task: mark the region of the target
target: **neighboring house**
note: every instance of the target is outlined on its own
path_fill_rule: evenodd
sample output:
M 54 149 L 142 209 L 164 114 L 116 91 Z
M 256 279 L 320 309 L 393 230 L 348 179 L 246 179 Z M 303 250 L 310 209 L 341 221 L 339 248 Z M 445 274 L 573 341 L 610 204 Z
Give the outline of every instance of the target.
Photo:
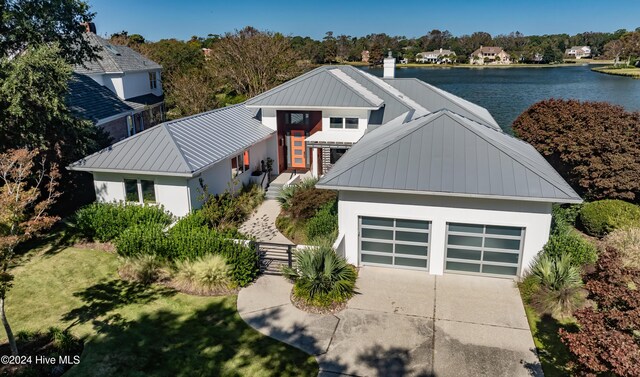
M 368 63 L 370 58 L 370 54 L 369 50 L 363 50 L 361 54 L 361 61 L 367 63 Z
M 452 63 L 456 61 L 456 54 L 454 51 L 440 48 L 439 50 L 435 50 L 427 52 L 418 53 L 416 57 L 416 61 L 421 63 L 442 64 L 448 64 Z
M 510 55 L 500 47 L 493 47 L 479 46 L 481 47 L 474 51 L 470 57 L 470 64 L 485 65 L 485 64 L 498 65 L 507 65 L 512 63 Z
M 570 48 L 565 50 L 565 55 L 570 58 L 580 59 L 585 58 L 590 58 L 592 55 L 591 51 L 590 46 L 574 46 Z
M 209 60 L 211 56 L 212 53 L 212 49 L 208 48 L 202 48 L 202 51 L 205 58 L 205 60 Z
M 521 276 L 549 237 L 552 203 L 576 203 L 582 200 L 540 154 L 528 144 L 505 133 L 486 109 L 413 78 L 395 78 L 395 58 L 385 58 L 382 79 L 350 66 L 322 66 L 240 104 L 169 122 L 138 134 L 73 164 L 68 168 L 93 173 L 98 201 L 121 200 L 158 203 L 180 217 L 201 205 L 199 192 L 204 185 L 212 195 L 251 179 L 251 172 L 269 158 L 273 160 L 274 173 L 293 175 L 308 171 L 321 178 L 317 187 L 339 190 L 339 234 L 335 248 L 355 265 L 372 265 L 422 270 L 434 274 L 454 272 L 506 277 Z
M 83 36 L 94 46 L 99 47 L 98 59 L 94 61 L 88 61 L 74 67 L 74 76 L 70 84 L 70 90 L 76 94 L 71 93 L 70 104 L 72 108 L 77 106 L 83 110 L 77 113 L 81 116 L 90 115 L 89 119 L 105 129 L 116 142 L 159 123 L 165 120 L 164 99 L 161 78 L 161 66 L 126 46 L 112 45 L 106 40 L 95 34 L 95 27 L 92 23 Z M 100 90 L 97 86 L 89 84 L 85 78 L 90 78 L 102 88 L 110 91 L 115 97 L 107 97 L 104 90 Z M 104 107 L 110 104 L 114 107 L 109 112 L 104 112 Z M 104 118 L 99 118 L 106 113 L 110 115 Z M 92 112 L 91 107 L 95 107 L 99 109 Z M 120 103 L 116 104 L 115 98 L 119 99 Z

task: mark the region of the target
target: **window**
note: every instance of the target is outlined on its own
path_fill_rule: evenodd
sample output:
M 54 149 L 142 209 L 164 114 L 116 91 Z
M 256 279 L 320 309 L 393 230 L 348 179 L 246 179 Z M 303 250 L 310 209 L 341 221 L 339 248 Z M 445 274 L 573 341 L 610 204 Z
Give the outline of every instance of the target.
M 136 133 L 135 129 L 135 125 L 133 119 L 134 118 L 130 115 L 126 117 L 127 125 L 127 132 L 128 136 L 131 136 L 135 134 Z
M 149 77 L 150 89 L 152 89 L 152 90 L 157 88 L 157 73 L 155 72 L 149 72 Z
M 310 121 L 310 114 L 306 112 L 290 112 L 285 114 L 285 122 L 289 125 L 308 125 Z
M 341 158 L 343 154 L 348 150 L 346 149 L 336 149 L 332 148 L 331 150 L 330 148 L 330 162 L 331 164 L 335 164 L 339 158 Z
M 334 117 L 330 117 L 329 126 L 332 129 L 358 129 L 358 118 L 346 118 Z
M 153 180 L 124 179 L 125 193 L 125 198 L 127 202 L 148 203 L 156 203 L 155 185 Z
M 232 178 L 234 178 L 250 169 L 249 150 L 245 150 L 244 152 L 236 156 L 231 159 L 231 168 Z

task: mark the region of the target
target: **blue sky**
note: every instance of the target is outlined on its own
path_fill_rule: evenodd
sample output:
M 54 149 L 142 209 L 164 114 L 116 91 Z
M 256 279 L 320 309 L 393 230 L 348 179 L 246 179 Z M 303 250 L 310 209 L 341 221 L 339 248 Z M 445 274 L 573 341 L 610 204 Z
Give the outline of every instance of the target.
M 423 35 L 432 29 L 450 30 L 455 36 L 477 31 L 485 31 L 494 35 L 518 30 L 526 35 L 539 34 L 566 33 L 573 34 L 585 31 L 614 31 L 621 28 L 634 29 L 640 26 L 640 0 L 619 0 L 612 3 L 601 0 L 531 0 L 527 1 L 471 0 L 439 0 L 435 1 L 393 0 L 343 1 L 329 0 L 318 1 L 242 0 L 213 1 L 197 0 L 87 0 L 97 15 L 95 21 L 100 35 L 126 30 L 130 33 L 139 33 L 151 40 L 166 38 L 189 39 L 192 35 L 205 36 L 210 33 L 219 34 L 249 25 L 262 29 L 281 32 L 288 35 L 300 35 L 321 38 L 329 29 L 336 35 L 343 34 L 359 36 L 377 32 L 414 37 Z

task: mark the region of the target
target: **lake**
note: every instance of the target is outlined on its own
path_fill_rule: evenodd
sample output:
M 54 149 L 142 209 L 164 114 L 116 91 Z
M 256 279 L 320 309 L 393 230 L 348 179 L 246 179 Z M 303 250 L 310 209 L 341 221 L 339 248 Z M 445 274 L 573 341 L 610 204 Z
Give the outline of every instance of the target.
M 605 101 L 624 106 L 627 110 L 640 110 L 640 80 L 625 77 L 608 75 L 591 71 L 589 66 L 572 66 L 570 67 L 538 68 L 487 68 L 481 69 L 459 68 L 396 68 L 396 76 L 401 78 L 414 77 L 473 102 L 488 109 L 499 124 L 506 130 L 510 129 L 512 123 L 523 111 L 536 102 L 550 98 L 560 98 L 596 101 Z M 367 71 L 378 76 L 382 76 L 382 69 L 362 68 Z

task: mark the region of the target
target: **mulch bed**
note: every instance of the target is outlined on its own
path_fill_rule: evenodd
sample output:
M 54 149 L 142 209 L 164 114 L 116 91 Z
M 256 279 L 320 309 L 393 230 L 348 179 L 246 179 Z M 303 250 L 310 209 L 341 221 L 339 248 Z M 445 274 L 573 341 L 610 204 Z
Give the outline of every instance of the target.
M 30 357 L 32 359 L 25 364 L 0 364 L 0 376 L 50 376 L 54 377 L 61 376 L 74 365 L 74 357 L 81 355 L 85 344 L 80 340 L 69 350 L 62 355 L 53 342 L 50 336 L 46 334 L 39 333 L 33 338 L 26 342 L 18 341 L 18 348 L 20 356 L 26 358 Z M 7 343 L 0 344 L 0 355 L 11 355 L 10 345 Z M 45 357 L 48 359 L 54 358 L 55 362 L 50 364 L 36 363 L 36 356 Z M 68 364 L 60 364 L 59 356 L 68 356 L 70 361 Z
M 334 314 L 339 312 L 346 308 L 347 302 L 338 303 L 334 303 L 330 306 L 326 307 L 319 307 L 309 304 L 302 299 L 295 297 L 292 290 L 290 295 L 290 299 L 293 305 L 297 308 L 303 311 L 315 314 Z

